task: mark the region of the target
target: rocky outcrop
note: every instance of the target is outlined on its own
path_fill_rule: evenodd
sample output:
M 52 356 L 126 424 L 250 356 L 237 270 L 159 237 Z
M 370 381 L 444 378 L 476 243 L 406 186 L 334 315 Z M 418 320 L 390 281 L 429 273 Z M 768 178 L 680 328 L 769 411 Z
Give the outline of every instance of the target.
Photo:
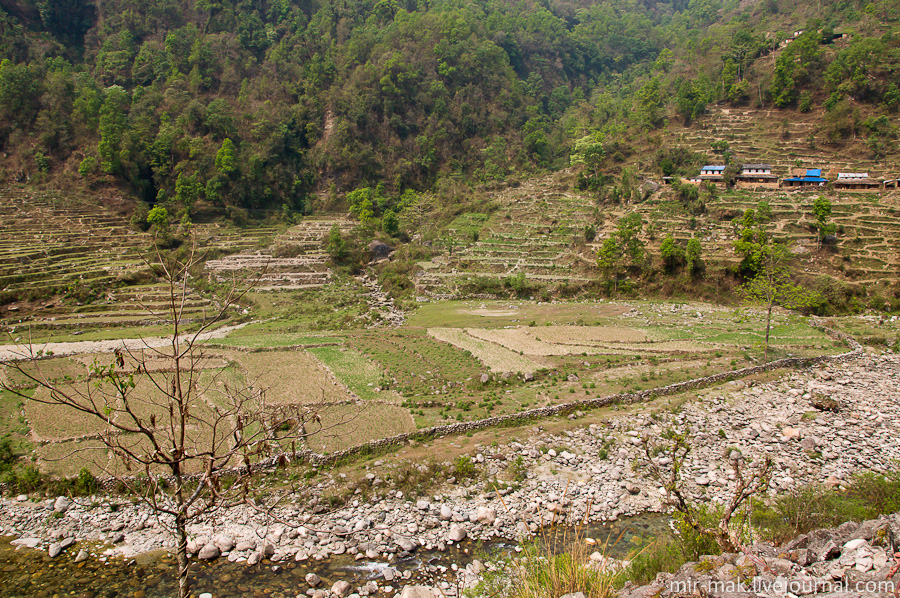
M 817 530 L 794 539 L 783 546 L 761 543 L 739 553 L 705 557 L 699 562 L 686 563 L 676 574 L 660 573 L 653 583 L 638 588 L 629 582 L 619 594 L 619 598 L 671 598 L 692 595 L 737 598 L 760 596 L 842 596 L 858 598 L 888 598 L 900 584 L 900 576 L 890 576 L 900 531 L 900 513 L 887 517 L 860 523 L 848 522 L 834 529 Z

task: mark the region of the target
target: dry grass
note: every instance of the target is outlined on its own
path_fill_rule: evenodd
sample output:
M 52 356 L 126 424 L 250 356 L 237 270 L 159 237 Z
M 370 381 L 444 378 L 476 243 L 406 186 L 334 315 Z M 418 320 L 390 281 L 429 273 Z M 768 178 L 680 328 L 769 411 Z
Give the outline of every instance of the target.
M 604 545 L 590 546 L 581 527 L 563 526 L 542 527 L 538 537 L 525 546 L 525 550 L 519 555 L 508 561 L 503 572 L 484 575 L 482 584 L 475 588 L 479 595 L 501 595 L 507 598 L 544 598 L 568 595 L 580 592 L 592 598 L 607 598 L 615 595 L 623 569 L 619 562 L 606 557 Z M 599 553 L 599 560 L 591 560 L 591 554 Z
M 47 473 L 64 477 L 76 475 L 81 468 L 85 467 L 96 476 L 104 475 L 109 469 L 108 449 L 98 440 L 84 440 L 82 441 L 70 441 L 45 445 L 37 449 L 41 469 Z
M 0 381 L 6 379 L 12 386 L 35 386 L 28 378 L 26 374 L 41 379 L 45 378 L 52 381 L 74 380 L 87 375 L 89 371 L 78 360 L 71 358 L 53 358 L 38 361 L 21 363 L 21 373 L 11 366 L 0 366 Z
M 475 338 L 463 330 L 455 328 L 429 328 L 428 333 L 433 337 L 468 351 L 490 369 L 496 372 L 520 372 L 525 373 L 534 371 L 540 367 L 537 363 L 506 348 L 495 343 Z
M 265 401 L 271 404 L 301 404 L 345 401 L 350 399 L 345 387 L 334 378 L 333 374 L 323 367 L 316 359 L 304 352 L 298 351 L 278 351 L 241 354 L 236 355 L 236 359 L 247 371 L 247 381 L 255 387 L 265 388 Z
M 533 329 L 535 335 L 550 343 L 569 344 L 583 343 L 588 344 L 599 342 L 634 343 L 645 342 L 652 339 L 642 330 L 627 327 L 605 326 L 562 326 L 537 327 Z
M 402 433 L 415 431 L 416 428 L 412 417 L 407 410 L 398 406 L 366 403 L 323 408 L 319 413 L 321 422 L 317 424 L 307 425 L 307 432 L 311 434 L 308 440 L 309 447 L 314 451 L 327 452 L 344 449 L 370 441 Z
M 65 405 L 40 403 L 34 400 L 26 400 L 24 408 L 26 418 L 30 424 L 33 436 L 38 440 L 60 440 L 88 434 L 94 434 L 103 431 L 106 427 L 104 423 L 96 417 L 76 410 Z M 46 389 L 40 388 L 35 391 L 34 398 L 38 400 L 50 400 L 50 393 Z M 70 393 L 80 389 L 80 387 L 62 386 L 63 392 Z

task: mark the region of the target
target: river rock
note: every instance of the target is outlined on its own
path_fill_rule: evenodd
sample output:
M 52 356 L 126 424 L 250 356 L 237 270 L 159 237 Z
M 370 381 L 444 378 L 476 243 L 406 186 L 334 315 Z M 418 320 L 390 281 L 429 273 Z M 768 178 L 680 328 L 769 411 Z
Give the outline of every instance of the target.
M 220 554 L 220 549 L 216 545 L 212 543 L 208 543 L 201 548 L 198 554 L 198 558 L 202 560 L 209 560 L 217 558 Z
M 496 513 L 493 509 L 486 507 L 477 507 L 475 520 L 485 525 L 493 525 L 496 518 Z
M 36 548 L 41 542 L 40 538 L 20 538 L 10 542 L 10 544 L 17 546 L 23 546 L 29 548 Z
M 457 542 L 462 541 L 467 535 L 467 531 L 462 527 L 458 525 L 451 525 L 447 538 L 452 541 Z
M 63 548 L 58 543 L 54 543 L 49 545 L 48 550 L 48 555 L 50 558 L 54 558 L 63 552 Z
M 71 505 L 72 503 L 70 499 L 64 496 L 60 496 L 56 498 L 53 504 L 53 508 L 54 512 L 61 513 L 65 513 Z
M 446 505 L 441 505 L 440 514 L 440 519 L 444 521 L 448 521 L 452 518 L 453 512 L 450 506 Z
M 256 544 L 255 540 L 251 539 L 249 540 L 243 540 L 237 543 L 237 545 L 233 548 L 237 551 L 248 551 L 256 549 Z
M 84 561 L 88 559 L 89 558 L 89 554 L 88 553 L 85 549 L 81 549 L 76 556 L 74 560 L 76 564 Z
M 346 597 L 350 592 L 352 588 L 351 584 L 343 580 L 339 580 L 332 585 L 331 592 L 341 598 Z
M 248 556 L 247 560 L 247 564 L 251 566 L 256 565 L 260 563 L 262 559 L 262 555 L 258 552 L 253 552 Z
M 234 539 L 230 536 L 226 534 L 220 534 L 213 537 L 212 543 L 218 547 L 221 552 L 229 552 L 234 549 L 235 545 Z
M 307 573 L 305 577 L 306 583 L 312 587 L 316 587 L 316 586 L 320 585 L 321 581 L 320 577 L 314 573 Z
M 434 592 L 430 587 L 424 586 L 405 586 L 400 594 L 400 598 L 434 598 Z

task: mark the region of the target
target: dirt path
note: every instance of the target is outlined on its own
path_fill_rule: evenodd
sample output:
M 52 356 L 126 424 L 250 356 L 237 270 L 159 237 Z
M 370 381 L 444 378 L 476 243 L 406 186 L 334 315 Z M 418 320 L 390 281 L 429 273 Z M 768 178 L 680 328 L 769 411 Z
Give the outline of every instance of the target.
M 173 340 L 169 337 L 152 337 L 146 338 L 48 343 L 30 345 L 0 345 L 0 363 L 18 359 L 30 357 L 33 351 L 36 355 L 41 350 L 45 355 L 51 352 L 55 356 L 66 356 L 87 353 L 109 353 L 117 349 L 134 350 L 149 348 L 159 348 L 169 345 Z M 197 340 L 202 341 L 225 338 L 232 331 L 245 327 L 247 323 L 226 326 L 198 335 Z M 181 335 L 181 339 L 189 338 L 193 335 Z

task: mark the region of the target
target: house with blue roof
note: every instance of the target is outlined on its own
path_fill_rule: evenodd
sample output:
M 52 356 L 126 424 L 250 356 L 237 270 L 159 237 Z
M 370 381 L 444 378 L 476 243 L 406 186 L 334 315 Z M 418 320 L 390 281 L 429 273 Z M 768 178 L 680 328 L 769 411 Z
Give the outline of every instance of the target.
M 781 187 L 799 187 L 822 186 L 828 183 L 828 179 L 822 177 L 822 169 L 807 169 L 798 171 L 795 169 L 791 176 L 781 180 Z
M 705 182 L 711 183 L 723 187 L 725 186 L 724 174 L 725 166 L 723 165 L 706 165 L 701 167 L 700 175 L 686 180 L 686 181 L 694 184 L 699 185 Z

